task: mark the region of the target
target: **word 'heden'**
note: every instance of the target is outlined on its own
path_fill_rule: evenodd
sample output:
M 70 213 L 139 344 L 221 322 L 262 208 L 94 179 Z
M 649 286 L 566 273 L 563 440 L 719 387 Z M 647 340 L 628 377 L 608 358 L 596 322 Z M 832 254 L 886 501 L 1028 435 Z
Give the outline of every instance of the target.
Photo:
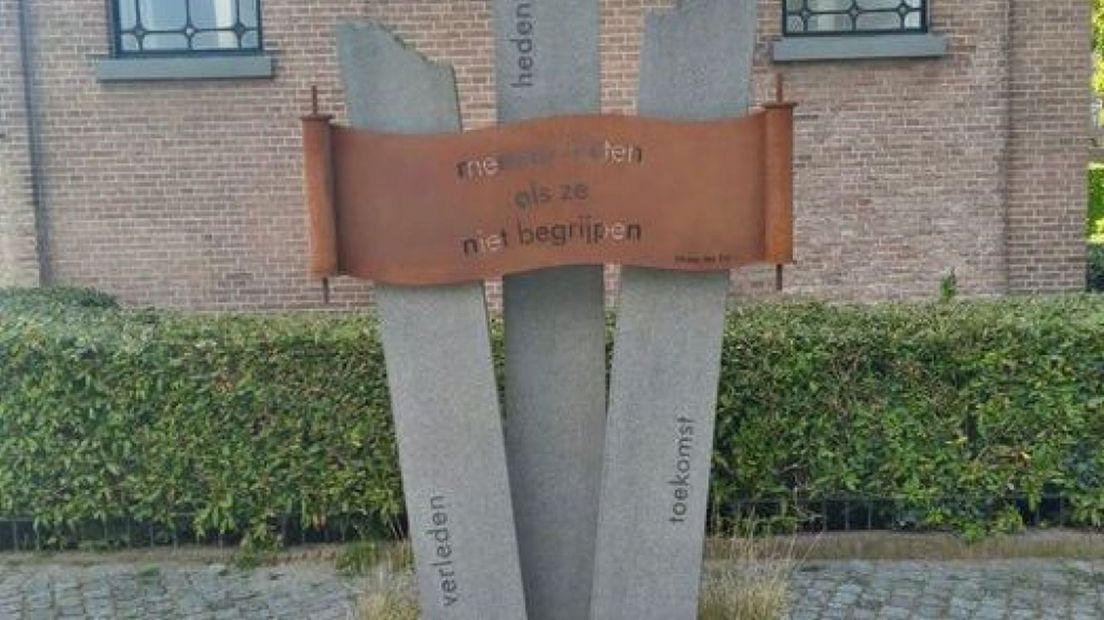
M 517 49 L 517 63 L 518 71 L 517 76 L 510 85 L 514 88 L 525 88 L 534 86 L 534 69 L 536 62 L 534 44 L 532 36 L 534 30 L 534 26 L 531 2 L 517 2 L 515 10 L 515 27 L 517 36 L 509 39 L 510 44 Z
M 591 216 L 581 216 L 574 222 L 529 226 L 519 220 L 513 234 L 504 227 L 496 234 L 485 234 L 481 231 L 461 242 L 463 254 L 467 256 L 498 252 L 517 245 L 548 244 L 555 246 L 562 246 L 572 243 L 594 244 L 609 241 L 619 242 L 628 241 L 639 241 L 642 236 L 642 225 L 634 223 L 628 224 L 621 222 L 608 223 L 592 220 Z

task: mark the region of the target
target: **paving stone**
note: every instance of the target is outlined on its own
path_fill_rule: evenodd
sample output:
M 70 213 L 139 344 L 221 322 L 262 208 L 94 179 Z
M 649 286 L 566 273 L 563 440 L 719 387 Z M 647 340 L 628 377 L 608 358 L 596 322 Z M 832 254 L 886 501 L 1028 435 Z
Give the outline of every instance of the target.
M 841 562 L 812 562 L 791 576 L 789 620 L 945 618 L 951 620 L 1055 618 L 1085 620 L 1104 618 L 1104 596 L 1091 575 L 1103 574 L 1104 562 L 1092 562 L 1075 572 L 1060 561 L 1001 561 L 993 562 L 931 562 L 921 569 L 917 563 L 883 562 L 864 565 Z M 310 618 L 350 620 L 359 597 L 371 587 L 370 580 L 338 577 L 331 563 L 301 562 L 275 582 L 264 571 L 247 571 L 232 578 L 205 579 L 205 565 L 161 565 L 160 593 L 149 600 L 111 588 L 106 584 L 132 584 L 141 580 L 140 574 L 149 568 L 148 563 L 140 565 L 80 566 L 59 561 L 30 563 L 4 570 L 0 579 L 20 585 L 0 598 L 0 620 L 45 618 L 193 620 L 283 618 L 298 620 Z M 60 605 L 52 594 L 63 581 L 76 582 L 82 607 Z M 919 593 L 908 606 L 893 603 L 898 588 Z M 1022 601 L 1039 601 L 1034 606 L 1024 607 Z
M 0 602 L 0 618 L 113 619 L 131 618 L 176 620 L 257 619 L 283 616 L 300 620 L 313 616 L 350 619 L 358 596 L 367 589 L 367 580 L 348 579 L 337 576 L 331 563 L 303 563 L 277 581 L 244 573 L 240 579 L 206 578 L 209 569 L 202 565 L 158 565 L 158 576 L 153 586 L 142 589 L 136 584 L 152 580 L 149 563 L 140 565 L 78 566 L 73 564 L 36 562 L 5 570 L 2 578 L 7 586 L 18 582 L 19 588 L 7 590 Z M 270 601 L 279 603 L 278 612 L 269 607 Z
M 892 620 L 909 618 L 911 614 L 910 609 L 905 608 L 886 606 L 879 615 L 880 618 L 884 618 Z

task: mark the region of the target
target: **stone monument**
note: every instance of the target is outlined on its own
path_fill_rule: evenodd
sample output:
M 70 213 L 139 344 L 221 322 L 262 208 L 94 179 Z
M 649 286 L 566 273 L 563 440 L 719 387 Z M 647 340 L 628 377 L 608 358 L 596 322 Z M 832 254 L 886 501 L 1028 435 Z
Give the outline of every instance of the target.
M 304 118 L 304 168 L 311 225 L 312 271 L 321 278 L 341 274 L 374 280 L 422 611 L 427 619 L 666 620 L 695 617 L 700 579 L 714 414 L 730 268 L 753 263 L 781 264 L 792 261 L 792 105 L 778 101 L 748 112 L 756 0 L 690 0 L 646 19 L 638 117 L 599 115 L 597 0 L 567 0 L 554 6 L 516 0 L 494 0 L 499 127 L 462 133 L 452 71 L 425 60 L 377 24 L 345 24 L 337 32 L 350 128 L 337 126 L 318 112 Z M 503 276 L 506 344 L 505 427 L 500 416 L 482 281 Z M 606 383 L 603 263 L 623 264 L 608 404 Z

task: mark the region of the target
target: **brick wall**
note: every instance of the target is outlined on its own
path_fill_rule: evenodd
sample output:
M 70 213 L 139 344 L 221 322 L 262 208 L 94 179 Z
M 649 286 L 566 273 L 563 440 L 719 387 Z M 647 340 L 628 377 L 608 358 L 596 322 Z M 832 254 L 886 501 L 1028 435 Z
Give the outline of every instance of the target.
M 25 111 L 24 87 L 17 0 L 0 0 L 0 286 L 13 285 L 33 285 L 38 283 L 38 266 L 28 129 Z
M 100 287 L 131 303 L 209 309 L 313 306 L 319 302 L 318 287 L 306 277 L 306 223 L 301 203 L 297 116 L 305 111 L 309 85 L 318 84 L 325 109 L 342 114 L 332 26 L 341 19 L 366 16 L 387 22 L 424 54 L 455 64 L 466 127 L 482 127 L 494 122 L 494 101 L 489 3 L 483 0 L 263 1 L 266 47 L 278 64 L 272 80 L 97 83 L 93 59 L 108 53 L 108 29 L 103 0 L 37 0 L 31 4 L 35 46 L 35 87 L 44 156 L 45 202 L 50 214 L 51 264 L 59 281 Z M 1076 0 L 1042 3 L 1019 0 L 934 0 L 932 26 L 950 38 L 951 54 L 942 59 L 770 64 L 766 42 L 778 34 L 777 0 L 762 0 L 756 75 L 760 100 L 766 98 L 772 71 L 785 73 L 791 97 L 802 103 L 798 113 L 796 199 L 798 263 L 787 278 L 793 292 L 834 298 L 876 299 L 935 295 L 941 277 L 955 269 L 962 290 L 971 295 L 1078 286 L 1080 234 L 1071 227 L 1084 207 L 1081 161 L 1085 133 L 1074 126 L 1087 116 L 1088 52 L 1068 42 L 1086 40 L 1087 15 Z M 634 109 L 641 17 L 646 8 L 671 6 L 668 0 L 605 0 L 601 3 L 604 110 L 629 113 Z M 368 286 L 341 278 L 333 294 L 338 305 L 360 305 L 370 298 Z M 761 291 L 771 279 L 767 270 L 749 269 L 734 276 L 739 290 Z M 0 77 L 7 76 L 8 48 L 0 47 Z M 18 185 L 5 176 L 0 191 Z M 0 100 L 5 120 L 10 97 Z
M 797 291 L 859 299 L 936 296 L 941 279 L 954 270 L 963 294 L 990 294 L 1005 291 L 1004 238 L 1004 153 L 1007 140 L 1007 0 L 934 1 L 930 18 L 933 31 L 948 35 L 950 54 L 944 58 L 803 63 L 783 67 L 793 98 L 802 103 L 797 111 L 795 213 L 796 224 L 794 286 Z M 760 28 L 763 40 L 777 36 L 780 27 L 774 11 L 762 10 Z M 760 70 L 769 69 L 761 58 Z
M 1087 202 L 1085 169 L 1091 140 L 1090 92 L 1086 86 L 1090 53 L 1090 3 L 1080 0 L 1013 0 L 1011 16 L 1011 80 L 1009 95 L 1011 109 L 1008 190 L 1008 238 L 1009 286 L 1012 291 L 1046 291 L 1082 288 L 1085 283 L 1085 253 L 1084 232 Z
M 108 54 L 108 23 L 102 0 L 36 0 L 32 5 L 36 52 L 35 79 L 46 185 L 43 198 L 50 212 L 52 269 L 59 282 L 84 284 L 113 292 L 129 303 L 198 308 L 299 307 L 318 303 L 317 286 L 304 274 L 305 222 L 301 202 L 297 117 L 305 111 L 307 84 L 318 80 L 332 99 L 335 90 L 334 42 L 328 25 L 358 13 L 353 2 L 304 3 L 289 0 L 264 2 L 268 42 L 280 68 L 275 80 L 184 81 L 101 83 L 94 78 L 94 58 Z M 366 288 L 349 282 L 338 297 L 353 304 L 364 298 Z

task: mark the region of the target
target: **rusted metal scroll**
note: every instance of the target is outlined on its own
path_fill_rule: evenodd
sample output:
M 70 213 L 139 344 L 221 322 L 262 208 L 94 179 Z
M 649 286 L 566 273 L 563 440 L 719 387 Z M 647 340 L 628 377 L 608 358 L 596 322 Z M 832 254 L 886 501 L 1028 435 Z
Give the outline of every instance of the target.
M 302 118 L 302 133 L 304 156 L 304 185 L 310 222 L 311 274 L 319 278 L 327 278 L 338 273 L 336 222 L 334 191 L 331 115 L 320 114 L 316 112 Z
M 793 178 L 792 171 L 793 149 L 793 111 L 795 104 L 782 101 L 780 96 L 778 102 L 765 104 L 765 152 L 767 159 L 764 181 L 766 194 L 765 223 L 765 260 L 778 265 L 793 263 Z
M 471 281 L 561 265 L 610 263 L 686 271 L 718 271 L 753 263 L 786 263 L 792 259 L 792 105 L 774 104 L 742 118 L 707 121 L 682 121 L 613 115 L 569 116 L 523 122 L 460 134 L 420 135 L 387 134 L 334 126 L 320 116 L 304 118 L 304 154 L 312 232 L 312 266 L 317 277 L 345 274 L 392 284 L 421 285 Z

